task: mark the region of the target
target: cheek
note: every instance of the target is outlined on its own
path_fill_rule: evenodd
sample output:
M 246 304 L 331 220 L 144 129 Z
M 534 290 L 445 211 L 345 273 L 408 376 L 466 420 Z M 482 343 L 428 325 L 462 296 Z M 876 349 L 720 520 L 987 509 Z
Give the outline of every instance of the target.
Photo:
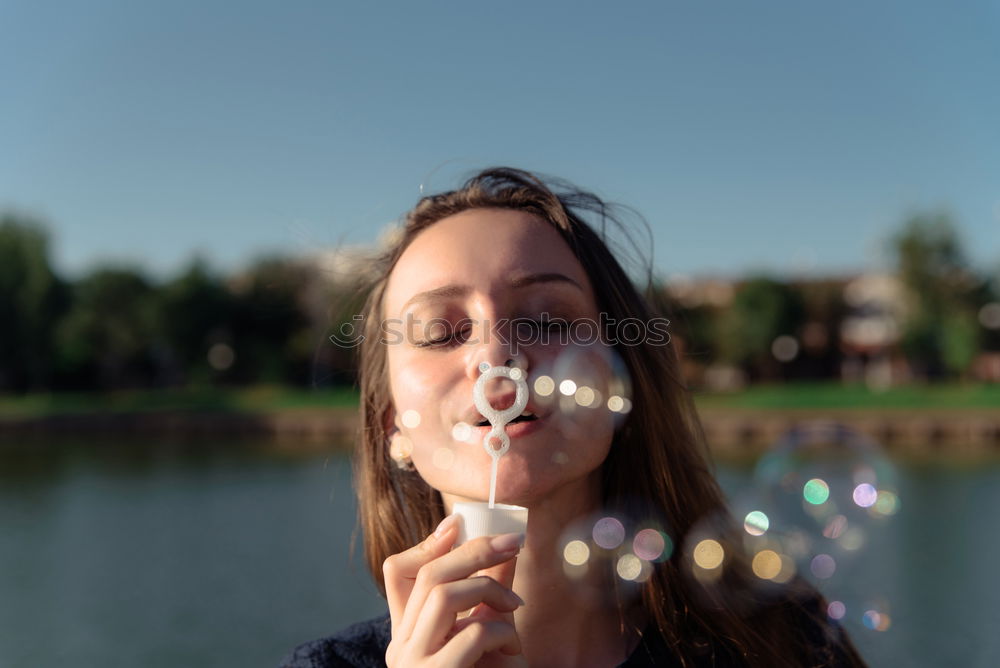
M 428 402 L 429 397 L 436 397 L 440 391 L 442 370 L 440 365 L 417 364 L 403 356 L 396 358 L 390 355 L 389 366 L 390 384 L 394 406 L 399 413 L 411 409 L 421 410 L 417 406 Z

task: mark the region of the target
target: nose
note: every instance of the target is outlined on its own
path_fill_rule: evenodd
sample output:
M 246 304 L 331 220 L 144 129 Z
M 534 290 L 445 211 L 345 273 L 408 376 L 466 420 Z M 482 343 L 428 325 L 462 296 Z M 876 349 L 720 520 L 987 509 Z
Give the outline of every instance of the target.
M 498 336 L 496 332 L 483 333 L 490 338 L 477 345 L 471 346 L 467 361 L 467 376 L 474 381 L 488 368 L 496 366 L 506 366 L 527 372 L 529 365 L 527 354 L 522 351 L 517 351 L 507 342 L 503 336 Z

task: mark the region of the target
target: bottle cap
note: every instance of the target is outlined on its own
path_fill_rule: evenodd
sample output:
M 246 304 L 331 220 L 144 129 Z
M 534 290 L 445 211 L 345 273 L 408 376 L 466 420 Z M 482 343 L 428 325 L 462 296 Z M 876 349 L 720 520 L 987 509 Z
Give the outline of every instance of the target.
M 456 546 L 478 537 L 514 533 L 526 534 L 528 515 L 528 509 L 524 507 L 497 503 L 492 509 L 484 502 L 456 502 L 453 506 L 453 513 L 459 516 L 459 531 Z

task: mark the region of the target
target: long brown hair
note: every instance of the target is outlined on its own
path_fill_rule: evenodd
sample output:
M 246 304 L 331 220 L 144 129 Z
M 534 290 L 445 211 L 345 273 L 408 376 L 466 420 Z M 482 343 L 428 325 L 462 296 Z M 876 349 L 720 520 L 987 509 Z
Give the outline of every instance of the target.
M 608 225 L 620 225 L 614 209 L 597 197 L 552 179 L 547 182 L 525 171 L 497 167 L 478 173 L 457 190 L 422 198 L 406 218 L 400 237 L 376 260 L 364 312 L 365 337 L 360 347 L 360 370 L 362 433 L 355 460 L 355 476 L 367 566 L 384 594 L 382 564 L 387 557 L 410 548 L 430 533 L 445 514 L 441 497 L 414 472 L 401 471 L 391 459 L 387 442 L 392 413 L 385 346 L 380 341 L 383 300 L 388 278 L 403 252 L 420 232 L 443 218 L 471 209 L 500 208 L 527 212 L 555 227 L 590 277 L 599 309 L 613 319 L 637 318 L 647 322 L 655 315 L 602 238 Z M 633 388 L 631 411 L 618 431 L 602 470 L 604 505 L 638 517 L 653 508 L 659 517 L 667 518 L 678 546 L 699 518 L 726 516 L 725 502 L 710 468 L 704 436 L 672 345 L 618 345 L 617 351 L 628 370 Z M 680 549 L 667 562 L 657 564 L 651 577 L 642 586 L 642 604 L 652 625 L 685 666 L 725 663 L 772 666 L 864 665 L 847 638 L 828 625 L 821 597 L 800 581 L 794 581 L 779 598 L 772 594 L 764 604 L 752 606 L 752 616 L 727 598 L 703 589 L 689 574 Z M 746 564 L 735 563 L 726 574 L 738 584 L 752 581 Z

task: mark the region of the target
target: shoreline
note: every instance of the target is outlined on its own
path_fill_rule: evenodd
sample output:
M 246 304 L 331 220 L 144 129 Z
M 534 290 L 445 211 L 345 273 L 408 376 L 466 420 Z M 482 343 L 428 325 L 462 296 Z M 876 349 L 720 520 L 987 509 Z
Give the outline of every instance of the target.
M 712 456 L 726 461 L 756 458 L 790 429 L 805 423 L 817 421 L 836 422 L 858 431 L 880 444 L 892 458 L 946 458 L 965 459 L 1000 458 L 1000 411 L 987 409 L 765 409 L 705 407 L 698 409 Z M 269 442 L 282 449 L 303 450 L 350 451 L 360 428 L 357 407 L 341 406 L 326 408 L 301 408 L 271 411 L 186 411 L 112 412 L 0 417 L 0 448 L 13 441 L 30 441 L 69 437 L 158 440 L 182 438 L 196 441 L 252 439 Z

